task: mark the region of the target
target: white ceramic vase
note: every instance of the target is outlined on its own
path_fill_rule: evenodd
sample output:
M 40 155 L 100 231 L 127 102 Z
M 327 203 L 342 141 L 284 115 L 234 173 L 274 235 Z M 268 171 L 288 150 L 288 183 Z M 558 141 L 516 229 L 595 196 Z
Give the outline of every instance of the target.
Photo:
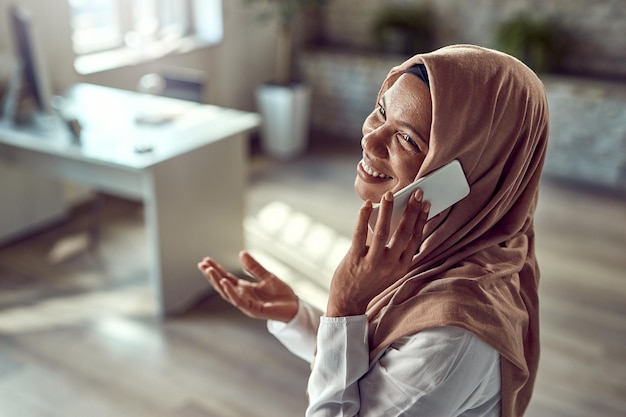
M 261 131 L 261 146 L 264 153 L 271 157 L 281 159 L 291 159 L 300 155 L 306 150 L 308 142 L 310 105 L 311 95 L 310 87 L 302 83 L 295 83 L 287 86 L 270 84 L 259 85 L 256 93 L 257 105 L 262 118 Z

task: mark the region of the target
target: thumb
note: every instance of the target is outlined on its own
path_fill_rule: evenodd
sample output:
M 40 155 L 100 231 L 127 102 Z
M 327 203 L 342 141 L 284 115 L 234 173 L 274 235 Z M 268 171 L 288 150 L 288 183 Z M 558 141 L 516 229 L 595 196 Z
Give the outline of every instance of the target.
M 259 262 L 246 251 L 242 251 L 239 255 L 239 259 L 241 264 L 245 270 L 255 278 L 262 281 L 268 279 L 275 278 L 273 274 L 265 269 Z

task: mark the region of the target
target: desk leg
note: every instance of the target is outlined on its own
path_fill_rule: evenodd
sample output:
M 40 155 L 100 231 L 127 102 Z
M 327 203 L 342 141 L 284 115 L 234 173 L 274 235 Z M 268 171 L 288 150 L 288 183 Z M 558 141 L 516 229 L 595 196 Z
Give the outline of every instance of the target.
M 146 226 L 150 248 L 151 278 L 155 289 L 161 316 L 182 312 L 202 295 L 211 292 L 211 287 L 197 269 L 196 264 L 205 256 L 212 256 L 232 272 L 239 272 L 238 253 L 243 247 L 244 188 L 246 179 L 245 146 L 246 135 L 240 134 L 211 144 L 205 147 L 154 166 L 146 173 L 145 198 Z

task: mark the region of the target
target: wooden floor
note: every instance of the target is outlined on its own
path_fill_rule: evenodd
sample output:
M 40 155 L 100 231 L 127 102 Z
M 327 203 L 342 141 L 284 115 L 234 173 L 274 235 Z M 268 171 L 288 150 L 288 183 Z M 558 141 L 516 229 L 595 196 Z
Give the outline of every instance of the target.
M 87 232 L 93 216 L 89 209 L 78 210 L 68 222 L 0 249 L 0 417 L 161 417 L 299 416 L 305 411 L 308 365 L 290 354 L 266 332 L 265 324 L 246 318 L 216 298 L 209 298 L 185 314 L 160 321 L 154 318 L 154 305 L 148 284 L 142 208 L 138 203 L 102 196 L 101 235 L 97 245 L 92 245 Z M 528 416 L 549 417 L 625 416 L 626 403 L 626 199 L 545 180 L 536 220 L 538 255 L 542 271 L 541 291 L 542 353 L 539 376 Z M 251 159 L 246 230 L 247 246 L 267 262 L 277 274 L 291 279 L 301 295 L 321 304 L 332 267 L 345 248 L 359 202 L 352 190 L 354 171 L 360 153 L 358 149 L 317 145 L 307 157 L 293 162 L 275 163 L 256 156 Z M 307 225 L 305 235 L 284 234 L 288 225 Z

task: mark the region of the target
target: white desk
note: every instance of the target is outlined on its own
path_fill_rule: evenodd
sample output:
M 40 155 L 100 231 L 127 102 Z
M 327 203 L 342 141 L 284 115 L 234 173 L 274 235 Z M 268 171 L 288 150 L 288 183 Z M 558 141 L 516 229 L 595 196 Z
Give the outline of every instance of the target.
M 260 119 L 257 114 L 159 97 L 150 100 L 151 105 L 181 114 L 171 121 L 160 125 L 137 125 L 134 119 L 138 108 L 149 104 L 145 97 L 132 92 L 79 83 L 67 93 L 68 104 L 83 126 L 81 146 L 74 144 L 68 131 L 60 128 L 44 131 L 25 128 L 0 127 L 0 163 L 13 165 L 39 174 L 78 181 L 91 187 L 125 197 L 138 198 L 144 201 L 147 238 L 150 249 L 150 272 L 161 315 L 179 312 L 210 288 L 195 267 L 202 256 L 210 255 L 220 260 L 230 271 L 239 271 L 237 255 L 243 244 L 244 191 L 246 174 L 246 140 L 248 133 L 259 127 Z M 153 145 L 153 151 L 145 153 L 134 152 L 136 142 L 147 140 Z

